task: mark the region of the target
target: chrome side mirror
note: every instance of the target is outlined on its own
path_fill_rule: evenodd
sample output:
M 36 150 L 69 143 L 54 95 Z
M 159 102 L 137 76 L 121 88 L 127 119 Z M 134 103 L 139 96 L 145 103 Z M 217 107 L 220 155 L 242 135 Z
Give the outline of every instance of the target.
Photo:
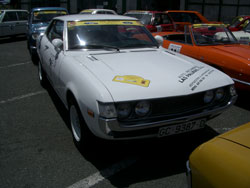
M 52 40 L 52 44 L 54 45 L 56 51 L 59 52 L 62 50 L 63 42 L 61 39 L 57 38 Z
M 163 44 L 163 40 L 164 41 L 163 37 L 159 35 L 157 35 L 154 37 L 160 46 L 164 45 Z

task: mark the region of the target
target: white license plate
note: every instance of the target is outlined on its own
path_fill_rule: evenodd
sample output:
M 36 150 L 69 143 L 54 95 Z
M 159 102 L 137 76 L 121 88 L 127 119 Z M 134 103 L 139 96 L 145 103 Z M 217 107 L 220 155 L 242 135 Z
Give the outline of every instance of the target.
M 205 127 L 205 123 L 206 121 L 205 119 L 201 119 L 199 120 L 191 121 L 179 124 L 168 126 L 160 128 L 158 133 L 158 137 L 162 137 L 171 135 L 176 134 L 187 132 L 194 130 L 200 129 Z

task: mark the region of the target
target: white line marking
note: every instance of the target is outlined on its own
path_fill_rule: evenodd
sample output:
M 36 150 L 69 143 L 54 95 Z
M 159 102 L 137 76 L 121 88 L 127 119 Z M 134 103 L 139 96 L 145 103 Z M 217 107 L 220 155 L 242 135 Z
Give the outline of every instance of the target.
M 111 166 L 110 167 L 95 173 L 84 179 L 83 179 L 68 187 L 66 188 L 89 188 L 93 186 L 103 180 L 110 177 L 111 176 L 128 167 L 135 163 L 137 161 L 134 159 L 127 159 L 123 161 L 122 161 Z
M 14 67 L 23 65 L 28 64 L 30 64 L 32 62 L 30 61 L 22 63 L 21 63 L 9 65 L 5 66 L 1 66 L 0 69 L 2 69 Z
M 46 93 L 45 91 L 39 91 L 37 92 L 31 93 L 15 97 L 5 100 L 0 101 L 0 104 L 4 104 L 10 102 L 11 102 L 25 98 L 41 94 Z

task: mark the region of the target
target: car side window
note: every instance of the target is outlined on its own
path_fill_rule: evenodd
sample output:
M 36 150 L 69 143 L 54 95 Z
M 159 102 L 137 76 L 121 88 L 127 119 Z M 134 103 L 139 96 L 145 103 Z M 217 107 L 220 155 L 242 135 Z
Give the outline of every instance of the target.
M 14 12 L 6 12 L 4 18 L 3 17 L 3 22 L 15 21 L 19 20 L 17 19 L 17 15 L 16 12 L 12 11 Z
M 21 12 L 17 12 L 18 16 L 18 19 L 21 20 L 28 20 L 28 12 L 24 12 L 20 11 Z
M 63 28 L 64 24 L 63 21 L 56 20 L 50 25 L 50 29 L 49 27 L 47 34 L 48 39 L 52 42 L 52 40 L 56 39 L 57 38 L 63 40 Z

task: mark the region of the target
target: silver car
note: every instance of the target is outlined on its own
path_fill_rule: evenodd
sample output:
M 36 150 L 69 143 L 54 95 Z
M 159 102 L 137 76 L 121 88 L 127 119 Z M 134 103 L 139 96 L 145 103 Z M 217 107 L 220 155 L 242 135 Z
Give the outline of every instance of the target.
M 27 25 L 28 11 L 26 10 L 0 10 L 0 37 L 14 36 L 16 35 L 25 34 L 26 32 Z

